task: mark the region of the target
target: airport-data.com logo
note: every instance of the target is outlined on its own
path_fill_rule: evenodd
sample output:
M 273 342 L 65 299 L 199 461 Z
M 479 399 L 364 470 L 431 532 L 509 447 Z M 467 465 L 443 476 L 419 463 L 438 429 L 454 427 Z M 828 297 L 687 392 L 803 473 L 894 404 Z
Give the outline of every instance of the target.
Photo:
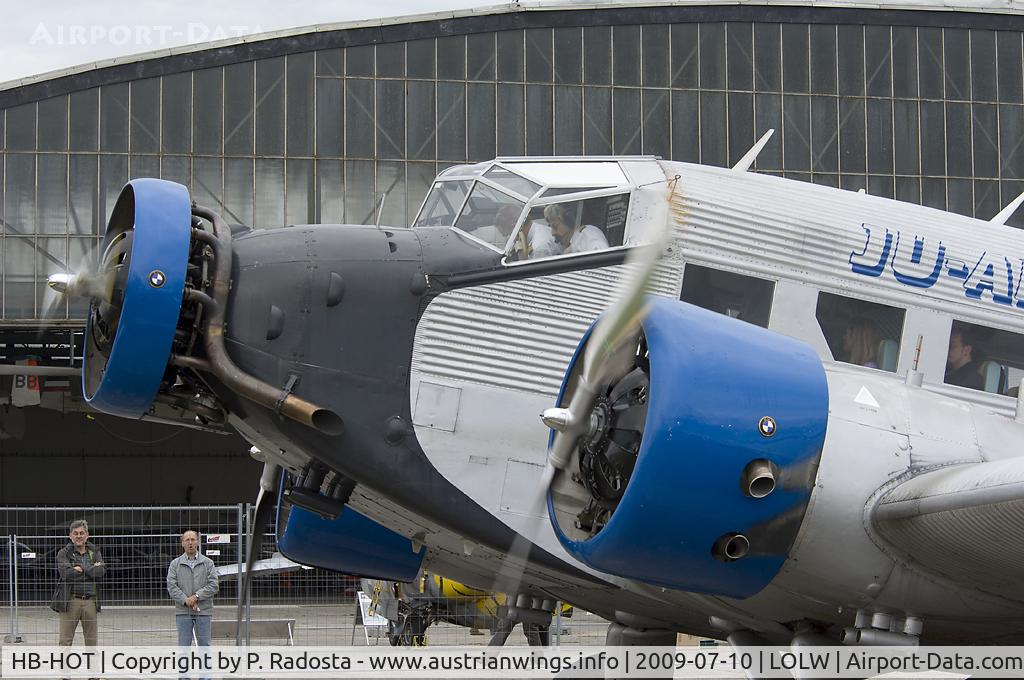
M 56 24 L 38 23 L 29 40 L 30 45 L 72 46 L 109 45 L 121 46 L 128 45 L 156 47 L 214 41 L 263 32 L 259 26 L 237 25 L 217 25 L 198 22 L 192 22 L 184 25 L 136 25 L 120 24 L 116 25 Z

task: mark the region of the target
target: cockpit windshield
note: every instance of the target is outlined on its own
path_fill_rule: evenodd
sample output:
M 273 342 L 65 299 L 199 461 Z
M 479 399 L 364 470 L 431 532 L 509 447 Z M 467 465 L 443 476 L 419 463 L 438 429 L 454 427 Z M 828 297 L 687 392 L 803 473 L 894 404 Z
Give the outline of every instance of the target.
M 413 226 L 449 226 L 453 225 L 469 190 L 471 182 L 467 181 L 438 181 L 433 186 Z
M 437 177 L 413 226 L 450 226 L 504 253 L 510 263 L 619 247 L 625 244 L 631 195 L 635 188 L 617 163 L 609 161 L 532 161 L 524 159 L 500 159 L 491 163 L 452 167 Z

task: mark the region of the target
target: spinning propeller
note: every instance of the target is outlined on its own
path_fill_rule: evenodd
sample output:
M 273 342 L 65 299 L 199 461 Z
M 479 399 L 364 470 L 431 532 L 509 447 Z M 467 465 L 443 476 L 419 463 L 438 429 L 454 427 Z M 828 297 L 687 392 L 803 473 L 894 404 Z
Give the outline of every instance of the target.
M 257 497 L 249 536 L 247 538 L 247 548 L 245 569 L 240 580 L 241 596 L 238 602 L 236 617 L 236 645 L 242 645 L 242 622 L 250 600 L 252 575 L 255 563 L 259 558 L 263 540 L 277 506 L 278 496 L 278 482 L 280 467 L 274 463 L 266 462 L 260 480 L 260 490 Z
M 567 406 L 548 408 L 542 415 L 543 422 L 554 430 L 543 485 L 546 491 L 558 471 L 565 469 L 577 445 L 592 456 L 597 456 L 595 474 L 605 476 L 604 482 L 593 482 L 614 484 L 614 477 L 606 478 L 608 473 L 628 465 L 627 452 L 634 457 L 645 412 L 648 363 L 641 325 L 649 307 L 645 297 L 645 292 L 670 235 L 671 225 L 667 224 L 657 241 L 633 251 L 625 264 L 631 275 L 623 283 L 618 297 L 608 310 L 598 319 L 585 337 L 564 387 L 562 401 L 568 398 Z
M 641 331 L 641 324 L 648 310 L 645 292 L 671 235 L 671 219 L 666 219 L 665 227 L 653 242 L 634 249 L 625 261 L 626 276 L 615 301 L 584 337 L 566 382 L 562 401 L 568 405 L 547 409 L 542 415 L 543 422 L 554 431 L 546 466 L 529 514 L 541 516 L 553 480 L 567 466 L 574 451 L 580 449 L 584 479 L 593 494 L 604 499 L 610 509 L 623 493 L 639 448 L 646 412 L 648 377 L 647 354 Z M 507 592 L 516 599 L 531 548 L 537 536 L 516 535 L 492 589 L 497 592 Z M 513 613 L 517 616 L 536 615 L 535 608 Z M 669 181 L 669 196 L 675 188 L 676 178 Z

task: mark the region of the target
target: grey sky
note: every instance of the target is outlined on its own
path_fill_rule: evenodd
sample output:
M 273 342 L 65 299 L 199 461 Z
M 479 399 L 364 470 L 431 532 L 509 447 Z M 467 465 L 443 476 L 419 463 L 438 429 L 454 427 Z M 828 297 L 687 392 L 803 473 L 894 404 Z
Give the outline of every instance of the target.
M 32 3 L 31 9 L 15 10 L 18 4 L 11 2 L 0 25 L 0 83 L 95 61 L 251 33 L 319 24 L 380 18 L 502 4 L 507 0 L 225 0 L 214 3 L 208 2 L 154 0 L 110 0 L 98 1 L 44 0 Z

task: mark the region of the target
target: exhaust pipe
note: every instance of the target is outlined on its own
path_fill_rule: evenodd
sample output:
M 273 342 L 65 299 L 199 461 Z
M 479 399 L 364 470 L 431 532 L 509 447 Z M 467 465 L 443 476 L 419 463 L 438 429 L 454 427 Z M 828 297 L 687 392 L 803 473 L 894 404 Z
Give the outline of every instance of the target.
M 743 558 L 748 554 L 750 547 L 749 539 L 743 535 L 738 533 L 728 533 L 721 536 L 715 543 L 712 548 L 712 554 L 714 558 L 724 562 L 732 562 Z
M 755 459 L 748 463 L 741 476 L 741 488 L 744 494 L 755 499 L 761 499 L 772 493 L 776 487 L 776 481 L 778 474 L 777 466 L 765 459 Z
M 891 632 L 887 630 L 847 628 L 842 633 L 842 644 L 849 646 L 918 646 L 921 642 L 917 636 L 900 633 Z
M 338 436 L 344 432 L 344 422 L 336 413 L 300 398 L 290 393 L 290 388 L 276 388 L 246 373 L 236 366 L 227 354 L 224 343 L 224 323 L 230 284 L 231 254 L 231 231 L 211 209 L 193 205 L 193 214 L 213 224 L 213 233 L 200 229 L 193 229 L 193 236 L 213 250 L 215 262 L 210 284 L 212 295 L 190 293 L 190 297 L 202 305 L 208 314 L 205 332 L 203 336 L 206 355 L 205 361 L 189 357 L 172 357 L 173 364 L 211 372 L 228 388 L 253 401 L 295 421 L 311 427 L 330 436 Z

